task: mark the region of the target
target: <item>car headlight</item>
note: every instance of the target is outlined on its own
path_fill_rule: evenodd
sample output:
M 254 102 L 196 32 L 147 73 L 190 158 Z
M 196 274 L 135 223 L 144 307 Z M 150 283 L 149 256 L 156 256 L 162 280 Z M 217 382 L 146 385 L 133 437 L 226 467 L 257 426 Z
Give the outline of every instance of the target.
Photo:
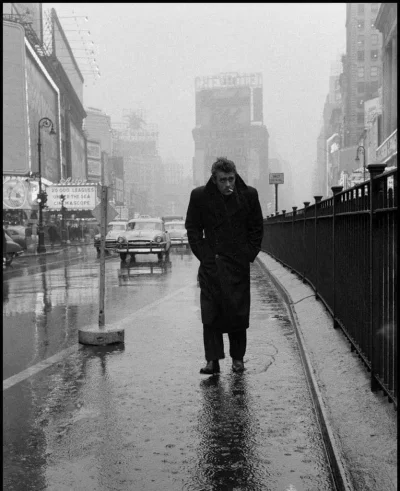
M 155 242 L 160 243 L 163 241 L 163 237 L 162 236 L 158 236 L 154 238 Z
M 128 242 L 127 241 L 126 237 L 122 236 L 120 236 L 119 238 L 118 236 L 117 242 L 121 244 L 124 243 Z

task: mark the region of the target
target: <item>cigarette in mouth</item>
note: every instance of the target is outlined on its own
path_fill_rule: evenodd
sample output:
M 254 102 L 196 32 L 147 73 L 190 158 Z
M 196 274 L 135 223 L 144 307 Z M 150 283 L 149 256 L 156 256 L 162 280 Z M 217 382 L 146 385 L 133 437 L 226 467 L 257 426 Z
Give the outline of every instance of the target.
M 229 193 L 230 192 L 233 192 L 233 188 L 228 188 Z

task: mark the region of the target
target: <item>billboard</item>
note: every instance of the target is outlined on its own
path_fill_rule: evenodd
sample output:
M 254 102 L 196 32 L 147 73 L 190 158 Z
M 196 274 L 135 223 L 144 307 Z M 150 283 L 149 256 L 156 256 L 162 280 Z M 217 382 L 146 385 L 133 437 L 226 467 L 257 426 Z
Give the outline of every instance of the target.
M 54 185 L 49 187 L 46 189 L 48 196 L 47 205 L 50 210 L 60 210 L 61 206 L 61 195 L 65 196 L 64 206 L 70 210 L 92 210 L 96 207 L 97 185 L 83 185 L 79 186 L 73 185 Z
M 229 130 L 236 127 L 250 124 L 251 116 L 250 87 L 246 87 L 219 89 L 209 89 L 196 92 L 196 126 L 212 126 L 217 129 Z
M 26 60 L 24 28 L 20 24 L 3 21 L 3 173 L 14 174 L 19 175 L 28 173 L 30 169 L 29 142 L 28 115 L 26 93 L 26 88 L 25 65 Z
M 39 121 L 44 117 L 48 117 L 52 122 L 57 135 L 51 135 L 49 129 L 43 127 L 40 131 L 41 145 L 41 175 L 53 182 L 57 182 L 61 177 L 61 173 L 59 155 L 59 142 L 60 136 L 58 102 L 58 94 L 55 87 L 50 82 L 47 75 L 31 53 L 28 49 L 26 59 L 26 64 L 28 103 L 30 146 L 32 172 L 38 172 L 38 152 L 37 145 L 39 134 Z
M 81 131 L 70 121 L 71 162 L 71 177 L 74 179 L 86 179 L 86 158 L 85 143 L 85 139 Z
M 101 182 L 101 173 L 102 169 L 101 160 L 101 151 L 100 142 L 93 140 L 87 140 L 87 176 L 89 181 L 96 182 Z

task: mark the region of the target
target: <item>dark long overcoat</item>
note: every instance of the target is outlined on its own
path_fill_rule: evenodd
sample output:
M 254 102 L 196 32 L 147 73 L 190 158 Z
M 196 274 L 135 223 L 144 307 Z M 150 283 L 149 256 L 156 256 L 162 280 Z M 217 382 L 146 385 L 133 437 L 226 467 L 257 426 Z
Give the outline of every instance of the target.
M 262 213 L 256 189 L 246 185 L 239 175 L 237 175 L 234 193 L 225 200 L 211 178 L 205 186 L 197 187 L 192 191 L 185 221 L 190 246 L 194 254 L 200 262 L 199 272 L 200 298 L 202 322 L 222 332 L 232 332 L 249 328 L 250 300 L 250 262 L 254 261 L 260 249 L 263 235 L 263 222 Z

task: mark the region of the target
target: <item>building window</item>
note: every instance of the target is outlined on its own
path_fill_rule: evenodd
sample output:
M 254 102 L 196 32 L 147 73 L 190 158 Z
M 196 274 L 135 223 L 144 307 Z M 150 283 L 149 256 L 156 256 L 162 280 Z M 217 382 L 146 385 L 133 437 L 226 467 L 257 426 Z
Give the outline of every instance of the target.
M 364 61 L 364 51 L 358 51 L 357 54 L 357 60 L 360 61 Z
M 372 36 L 371 34 L 371 44 L 373 45 L 377 45 L 378 43 L 378 36 L 377 34 L 373 34 Z
M 371 60 L 377 61 L 378 59 L 378 50 L 371 50 Z
M 359 78 L 363 78 L 364 76 L 364 67 L 358 67 L 357 71 L 358 77 Z
M 358 48 L 363 48 L 364 46 L 364 35 L 358 35 L 357 38 L 357 42 Z
M 364 124 L 364 113 L 358 113 L 357 116 L 357 124 Z
M 364 82 L 358 82 L 357 85 L 357 92 L 360 93 L 364 93 L 365 89 L 365 85 Z
M 378 81 L 371 81 L 370 84 L 371 90 L 373 94 L 378 92 Z
M 379 70 L 377 66 L 372 66 L 370 70 L 370 73 L 371 77 L 377 77 L 379 74 Z
M 364 13 L 364 5 L 363 3 L 359 3 L 357 9 L 357 13 L 363 15 Z
M 357 21 L 357 25 L 358 29 L 363 30 L 364 28 L 364 20 L 361 20 L 361 19 Z

